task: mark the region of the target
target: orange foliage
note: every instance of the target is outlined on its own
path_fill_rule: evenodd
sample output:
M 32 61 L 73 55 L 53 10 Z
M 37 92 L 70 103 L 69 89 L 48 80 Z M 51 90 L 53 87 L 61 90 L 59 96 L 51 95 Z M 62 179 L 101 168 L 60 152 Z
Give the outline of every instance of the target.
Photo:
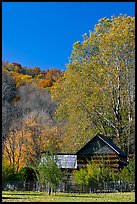
M 22 168 L 25 164 L 24 155 L 25 145 L 23 139 L 24 141 L 24 136 L 22 132 L 20 131 L 16 131 L 16 134 L 15 134 L 12 132 L 6 141 L 5 144 L 4 152 L 3 157 L 4 160 L 7 161 L 7 164 L 12 165 L 14 168 L 15 172 L 19 171 L 21 167 Z
M 38 83 L 39 86 L 44 88 L 53 86 L 53 82 L 51 80 L 41 79 L 40 79 Z
M 16 84 L 16 87 L 19 88 L 19 87 L 28 83 L 31 83 L 33 79 L 32 80 L 32 76 L 21 74 L 23 73 L 19 73 L 11 71 L 8 73 L 11 74 L 15 80 Z
M 27 118 L 23 121 L 23 125 L 22 130 L 15 130 L 11 132 L 8 138 L 5 143 L 4 153 L 3 154 L 3 158 L 7 163 L 8 164 L 13 166 L 16 173 L 17 172 L 23 167 L 23 166 L 28 165 L 36 161 L 40 156 L 41 152 L 45 151 L 49 148 L 59 149 L 58 148 L 58 140 L 60 132 L 58 128 L 53 126 L 54 127 L 50 127 L 47 125 L 45 125 L 41 127 L 36 118 L 33 118 L 29 117 L 31 118 Z

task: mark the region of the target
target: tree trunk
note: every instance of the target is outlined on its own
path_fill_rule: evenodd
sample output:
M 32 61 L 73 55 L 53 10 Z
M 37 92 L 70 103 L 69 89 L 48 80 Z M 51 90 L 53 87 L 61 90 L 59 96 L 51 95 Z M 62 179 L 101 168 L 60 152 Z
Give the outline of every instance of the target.
M 51 187 L 49 187 L 49 196 L 51 193 Z

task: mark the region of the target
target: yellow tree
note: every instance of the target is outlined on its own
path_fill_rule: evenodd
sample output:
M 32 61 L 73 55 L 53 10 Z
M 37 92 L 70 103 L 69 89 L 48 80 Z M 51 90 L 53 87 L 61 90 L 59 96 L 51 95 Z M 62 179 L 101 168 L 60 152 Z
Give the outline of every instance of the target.
M 133 17 L 119 16 L 117 17 L 113 17 L 109 19 L 104 18 L 99 20 L 99 24 L 96 25 L 94 32 L 90 32 L 88 37 L 85 33 L 83 42 L 76 42 L 73 47 L 71 58 L 63 78 L 56 83 L 54 85 L 51 90 L 53 98 L 58 102 L 56 113 L 57 118 L 64 124 L 63 128 L 64 144 L 67 139 L 72 145 L 68 147 L 76 150 L 78 148 L 90 138 L 98 131 L 108 136 L 113 136 L 116 143 L 128 152 L 129 150 L 129 141 L 131 138 L 131 131 L 132 133 L 132 146 L 134 139 L 134 122 L 133 124 L 134 116 L 134 75 L 135 65 L 134 61 L 135 43 L 135 20 Z
M 100 58 L 99 62 L 103 62 L 103 67 L 106 67 L 106 73 L 108 76 L 108 89 L 110 101 L 110 105 L 112 105 L 113 122 L 115 129 L 116 135 L 115 139 L 119 145 L 123 148 L 129 153 L 129 140 L 133 140 L 134 136 L 134 117 L 135 87 L 135 18 L 128 16 L 129 17 L 123 16 L 119 16 L 111 20 L 111 24 L 109 19 L 104 19 L 102 23 L 107 22 L 112 25 L 105 34 L 99 34 L 100 38 L 100 46 L 99 44 L 100 52 Z M 96 26 L 96 32 L 98 33 L 100 29 L 101 26 Z

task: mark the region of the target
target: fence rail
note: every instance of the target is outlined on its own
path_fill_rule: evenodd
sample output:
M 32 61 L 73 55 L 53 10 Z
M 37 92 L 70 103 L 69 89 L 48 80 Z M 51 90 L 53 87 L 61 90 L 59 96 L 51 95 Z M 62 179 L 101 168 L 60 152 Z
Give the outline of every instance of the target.
M 55 189 L 52 189 L 53 192 L 57 192 L 72 193 L 89 193 L 108 192 L 128 192 L 135 191 L 135 184 L 131 184 L 119 182 L 112 183 L 110 182 L 105 182 L 97 184 L 95 183 L 89 186 L 71 183 L 60 183 L 59 187 Z M 44 184 L 42 187 L 38 182 L 39 181 L 11 181 L 9 182 L 3 182 L 2 185 L 2 190 L 5 191 L 43 191 L 48 192 L 49 188 L 49 185 L 45 183 Z

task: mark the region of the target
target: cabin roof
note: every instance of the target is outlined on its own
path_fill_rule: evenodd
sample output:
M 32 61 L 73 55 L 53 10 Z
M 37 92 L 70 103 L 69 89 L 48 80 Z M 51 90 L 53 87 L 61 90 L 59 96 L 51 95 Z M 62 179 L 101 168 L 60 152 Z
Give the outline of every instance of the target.
M 87 143 L 82 148 L 78 150 L 76 154 L 78 155 L 79 154 L 85 149 L 91 145 L 92 145 L 92 143 L 95 139 L 96 138 L 97 138 L 102 141 L 109 146 L 112 150 L 118 154 L 126 157 L 128 155 L 116 145 L 108 138 L 100 134 L 98 134 L 96 135 Z
M 76 169 L 77 167 L 77 155 L 75 154 L 55 154 L 54 157 L 54 159 L 58 167 L 64 169 Z M 43 157 L 42 155 L 41 162 L 45 162 L 47 161 L 47 157 L 45 154 Z
M 77 155 L 67 154 L 58 154 L 56 155 L 57 161 L 57 163 L 58 167 L 66 169 L 77 169 Z

